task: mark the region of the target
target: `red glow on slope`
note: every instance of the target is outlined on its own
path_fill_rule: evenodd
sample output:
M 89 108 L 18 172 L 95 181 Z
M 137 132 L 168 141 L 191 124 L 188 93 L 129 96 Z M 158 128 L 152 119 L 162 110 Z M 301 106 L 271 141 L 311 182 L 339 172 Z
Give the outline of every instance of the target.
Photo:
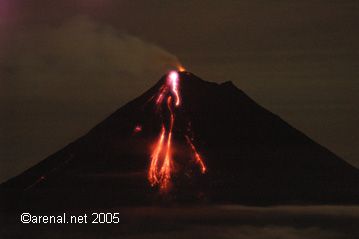
M 158 185 L 161 191 L 165 192 L 169 190 L 171 181 L 171 174 L 173 170 L 173 155 L 172 157 L 173 149 L 172 140 L 173 130 L 176 114 L 175 116 L 174 106 L 178 107 L 181 103 L 179 91 L 179 84 L 180 78 L 178 72 L 172 71 L 168 73 L 166 84 L 161 87 L 155 102 L 158 109 L 161 109 L 163 100 L 167 97 L 166 107 L 169 113 L 169 124 L 166 131 L 165 123 L 162 123 L 162 128 L 151 155 L 151 161 L 148 175 L 148 179 L 152 187 Z M 200 155 L 197 151 L 194 145 L 187 135 L 185 137 L 187 142 L 194 154 L 196 162 L 199 166 L 202 173 L 206 173 L 206 167 Z M 174 102 L 172 99 L 174 97 Z
M 172 133 L 174 121 L 174 116 L 172 108 L 172 97 L 168 95 L 167 102 L 167 106 L 170 112 L 170 124 L 167 136 L 166 138 L 166 129 L 162 124 L 162 130 L 151 157 L 151 163 L 148 177 L 150 182 L 152 186 L 159 184 L 162 191 L 168 191 L 171 177 L 172 153 Z M 159 158 L 162 153 L 166 154 L 162 162 L 162 165 L 160 166 Z M 164 140 L 166 141 L 165 146 L 164 145 Z
M 201 156 L 200 155 L 197 151 L 194 145 L 188 136 L 186 134 L 185 138 L 186 137 L 187 142 L 190 146 L 194 154 L 197 164 L 199 164 L 200 168 L 201 168 L 201 172 L 204 174 L 206 171 L 206 167 L 203 161 Z
M 155 184 L 159 183 L 158 166 L 159 156 L 161 152 L 163 147 L 163 143 L 166 131 L 164 126 L 162 126 L 162 129 L 158 140 L 156 144 L 153 152 L 151 156 L 151 163 L 149 171 L 148 178 L 152 186 L 157 185 Z
M 163 85 L 160 89 L 160 93 L 159 93 L 157 98 L 156 100 L 156 104 L 158 105 L 162 103 L 164 96 L 167 90 L 167 86 Z
M 138 133 L 142 131 L 142 126 L 140 125 L 136 125 L 133 131 L 134 133 Z
M 167 140 L 166 149 L 166 153 L 165 158 L 163 164 L 161 168 L 161 175 L 162 181 L 160 185 L 162 190 L 167 191 L 169 188 L 169 184 L 171 176 L 172 153 L 171 145 L 172 137 L 172 133 L 174 120 L 174 116 L 171 106 L 172 98 L 170 95 L 167 100 L 167 106 L 170 112 L 170 118 L 171 116 L 170 122 L 170 126 L 168 135 Z

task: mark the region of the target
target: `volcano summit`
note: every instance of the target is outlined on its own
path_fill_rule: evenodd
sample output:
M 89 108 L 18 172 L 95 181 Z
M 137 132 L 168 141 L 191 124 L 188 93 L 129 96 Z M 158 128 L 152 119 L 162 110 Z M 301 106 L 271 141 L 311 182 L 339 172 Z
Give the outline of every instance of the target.
M 294 128 L 278 117 L 260 106 L 230 82 L 220 84 L 207 82 L 188 72 L 171 72 L 161 78 L 158 83 L 142 95 L 119 109 L 85 135 L 18 176 L 11 179 L 1 186 L 3 205 L 16 204 L 17 209 L 21 204 L 37 206 L 42 208 L 53 205 L 61 207 L 97 206 L 102 207 L 123 204 L 140 204 L 167 201 L 184 202 L 215 202 L 238 203 L 263 205 L 289 203 L 310 204 L 345 203 L 350 204 L 359 202 L 359 170 L 350 165 Z

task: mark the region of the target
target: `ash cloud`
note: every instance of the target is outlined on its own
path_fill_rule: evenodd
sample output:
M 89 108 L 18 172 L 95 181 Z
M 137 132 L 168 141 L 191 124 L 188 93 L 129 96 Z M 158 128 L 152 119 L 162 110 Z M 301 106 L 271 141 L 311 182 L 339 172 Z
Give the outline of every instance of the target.
M 129 100 L 140 94 L 149 87 L 167 71 L 174 68 L 180 64 L 177 57 L 158 46 L 126 33 L 120 32 L 108 25 L 96 22 L 85 16 L 78 16 L 59 25 L 34 25 L 12 30 L 0 55 L 0 108 L 4 114 L 1 120 L 1 143 L 4 147 L 0 151 L 1 165 L 0 182 L 24 170 L 65 145 L 83 133 Z

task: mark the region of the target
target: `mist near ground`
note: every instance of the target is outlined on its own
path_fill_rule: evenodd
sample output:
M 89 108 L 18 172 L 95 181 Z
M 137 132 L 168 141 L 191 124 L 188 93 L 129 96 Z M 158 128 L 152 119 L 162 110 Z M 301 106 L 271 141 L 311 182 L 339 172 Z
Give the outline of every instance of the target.
M 251 207 L 235 205 L 218 205 L 214 206 L 161 207 L 141 207 L 109 209 L 95 209 L 87 212 L 119 212 L 120 224 L 92 224 L 80 225 L 68 224 L 64 225 L 58 224 L 44 224 L 40 225 L 19 223 L 19 214 L 2 214 L 0 233 L 1 239 L 14 238 L 70 238 L 124 238 L 128 239 L 151 238 L 208 238 L 212 239 L 221 238 L 264 239 L 344 239 L 359 238 L 359 228 L 357 224 L 359 220 L 359 206 L 287 206 L 265 207 Z M 42 212 L 37 215 L 58 215 L 64 212 Z M 83 214 L 83 211 L 73 212 L 66 211 L 70 214 Z

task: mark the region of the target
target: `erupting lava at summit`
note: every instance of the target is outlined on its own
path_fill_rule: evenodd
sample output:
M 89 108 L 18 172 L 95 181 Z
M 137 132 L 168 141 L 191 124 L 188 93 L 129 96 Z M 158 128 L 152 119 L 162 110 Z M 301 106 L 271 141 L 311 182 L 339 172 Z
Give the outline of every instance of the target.
M 172 153 L 174 148 L 172 141 L 173 133 L 173 129 L 176 117 L 175 108 L 181 106 L 181 98 L 179 90 L 180 77 L 177 71 L 170 71 L 167 76 L 166 82 L 159 90 L 155 103 L 159 112 L 162 112 L 162 107 L 165 106 L 169 113 L 168 124 L 166 128 L 165 122 L 162 122 L 161 130 L 151 155 L 151 161 L 148 174 L 148 179 L 152 187 L 158 185 L 161 191 L 168 191 L 171 181 L 171 176 L 174 166 Z M 194 159 L 199 166 L 202 174 L 206 172 L 206 167 L 201 157 L 193 143 L 191 138 L 187 135 L 183 135 L 188 145 L 193 153 Z M 190 127 L 188 131 L 191 131 Z

